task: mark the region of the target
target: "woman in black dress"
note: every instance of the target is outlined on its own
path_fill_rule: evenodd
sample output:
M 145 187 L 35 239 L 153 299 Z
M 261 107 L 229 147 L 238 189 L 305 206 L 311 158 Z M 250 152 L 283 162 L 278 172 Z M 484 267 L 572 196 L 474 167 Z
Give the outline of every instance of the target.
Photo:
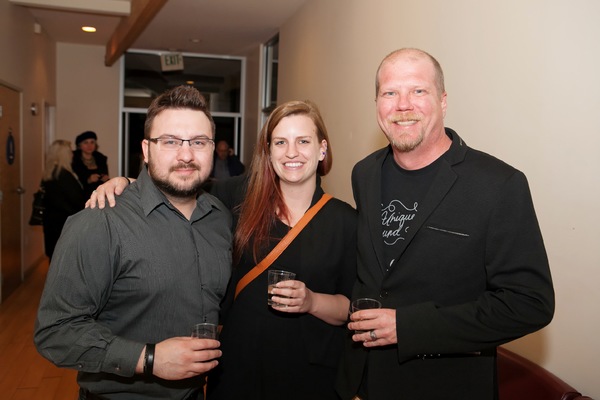
M 60 236 L 63 227 L 68 217 L 83 209 L 85 200 L 82 187 L 71 166 L 73 154 L 70 142 L 63 140 L 55 140 L 46 153 L 46 163 L 42 178 L 42 184 L 45 190 L 43 224 L 45 251 L 46 255 L 51 258 L 56 244 Z
M 354 208 L 340 200 L 332 199 L 321 209 L 269 268 L 296 272 L 296 279 L 284 282 L 274 292 L 274 301 L 286 305 L 281 307 L 267 305 L 267 271 L 263 272 L 243 289 L 234 300 L 234 293 L 238 281 L 270 252 L 273 248 L 323 194 L 319 177 L 328 173 L 332 165 L 332 152 L 325 126 L 317 108 L 311 102 L 295 101 L 283 104 L 274 110 L 262 130 L 247 178 L 239 178 L 215 185 L 213 193 L 229 206 L 239 218 L 235 235 L 234 256 L 237 260 L 223 307 L 223 328 L 220 336 L 222 355 L 217 368 L 209 375 L 207 393 L 210 400 L 248 399 L 259 400 L 282 399 L 338 399 L 333 386 L 343 341 L 347 331 L 343 324 L 347 321 L 350 295 L 356 272 L 356 217 Z M 243 179 L 248 189 L 240 191 L 235 182 Z M 239 196 L 245 192 L 243 201 Z

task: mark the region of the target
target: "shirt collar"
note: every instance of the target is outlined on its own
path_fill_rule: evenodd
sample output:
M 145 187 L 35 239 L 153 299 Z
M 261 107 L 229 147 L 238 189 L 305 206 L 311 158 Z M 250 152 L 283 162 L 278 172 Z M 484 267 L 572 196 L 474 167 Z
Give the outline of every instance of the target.
M 144 165 L 135 183 L 138 187 L 140 201 L 146 217 L 154 210 L 163 204 L 172 210 L 176 210 L 163 193 L 159 190 L 150 177 L 146 165 Z M 196 207 L 192 215 L 191 222 L 199 219 L 206 215 L 214 209 L 224 211 L 223 206 L 212 197 L 202 190 L 196 200 Z

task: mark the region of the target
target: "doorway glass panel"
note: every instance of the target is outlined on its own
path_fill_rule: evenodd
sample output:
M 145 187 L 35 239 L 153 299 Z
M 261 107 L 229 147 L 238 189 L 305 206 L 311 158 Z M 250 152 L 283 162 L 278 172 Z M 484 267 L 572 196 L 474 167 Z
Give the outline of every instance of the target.
M 234 150 L 235 154 L 241 154 L 241 140 L 243 121 L 243 109 L 245 57 L 228 57 L 182 53 L 178 55 L 182 61 L 177 70 L 164 70 L 164 57 L 161 63 L 161 52 L 138 51 L 132 50 L 124 55 L 122 114 L 122 158 L 121 163 L 124 175 L 136 178 L 143 161 L 140 145 L 144 135 L 143 128 L 147 109 L 153 99 L 168 89 L 181 85 L 191 85 L 198 89 L 205 97 L 209 103 L 209 107 L 216 124 L 216 141 L 225 139 Z

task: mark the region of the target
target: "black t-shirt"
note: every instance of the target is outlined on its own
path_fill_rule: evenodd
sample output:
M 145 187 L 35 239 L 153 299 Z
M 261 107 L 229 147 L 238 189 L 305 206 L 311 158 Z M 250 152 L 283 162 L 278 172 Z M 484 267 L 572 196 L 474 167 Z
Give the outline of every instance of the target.
M 406 170 L 400 167 L 394 160 L 392 151 L 386 157 L 382 169 L 381 210 L 382 238 L 384 245 L 384 253 L 387 267 L 386 271 L 391 268 L 395 260 L 401 253 L 406 245 L 405 240 L 410 228 L 411 222 L 419 211 L 419 207 L 426 195 L 439 168 L 439 159 L 419 170 Z

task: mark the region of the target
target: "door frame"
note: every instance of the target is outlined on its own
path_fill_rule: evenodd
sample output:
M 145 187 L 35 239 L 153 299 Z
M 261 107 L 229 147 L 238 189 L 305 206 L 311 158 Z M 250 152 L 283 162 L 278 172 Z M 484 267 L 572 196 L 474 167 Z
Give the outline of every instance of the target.
M 20 282 L 18 283 L 17 287 L 22 284 L 25 276 L 24 265 L 24 248 L 23 244 L 25 239 L 24 212 L 24 193 L 18 191 L 23 189 L 23 166 L 24 168 L 23 158 L 23 91 L 17 87 L 4 81 L 0 81 L 0 86 L 16 93 L 16 110 L 17 129 L 11 129 L 16 139 L 14 152 L 15 156 L 15 162 L 18 169 L 16 180 L 16 188 L 18 195 L 17 203 L 20 210 L 17 217 L 19 233 L 17 246 L 20 246 L 15 252 L 18 256 L 18 273 Z M 4 282 L 5 276 L 3 272 L 5 266 L 1 264 L 3 259 L 2 248 L 0 246 L 0 303 L 5 296 L 2 289 Z M 2 142 L 0 145 L 0 153 L 3 157 L 7 157 L 7 143 Z M 2 232 L 0 229 L 0 240 L 2 240 Z M 0 214 L 0 224 L 4 223 L 2 222 Z M 3 196 L 8 195 L 3 192 Z M 11 290 L 12 293 L 16 287 Z

